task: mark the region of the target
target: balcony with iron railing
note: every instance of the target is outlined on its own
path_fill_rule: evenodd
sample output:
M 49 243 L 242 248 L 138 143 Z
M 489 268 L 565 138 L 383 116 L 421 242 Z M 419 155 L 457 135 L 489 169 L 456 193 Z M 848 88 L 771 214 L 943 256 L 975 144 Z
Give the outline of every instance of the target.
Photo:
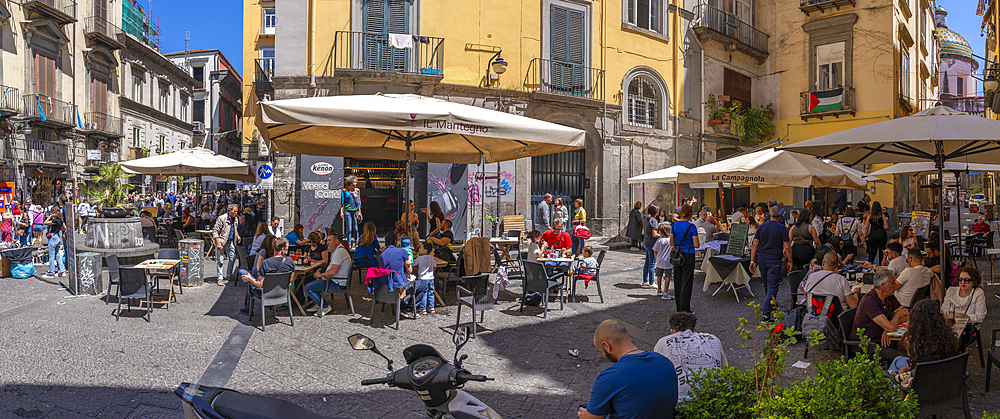
M 765 59 L 769 54 L 768 46 L 769 36 L 748 23 L 741 20 L 732 14 L 718 9 L 707 4 L 698 4 L 694 9 L 693 29 L 700 39 L 713 39 L 725 45 L 727 50 L 740 51 L 761 61 Z
M 123 137 L 124 135 L 122 118 L 116 117 L 99 112 L 89 112 L 84 115 L 83 127 L 81 131 L 112 137 Z
M 21 100 L 19 89 L 8 86 L 0 85 L 0 116 L 12 116 L 18 114 L 21 108 L 20 104 Z
M 811 12 L 823 12 L 826 10 L 840 10 L 840 7 L 855 6 L 855 0 L 800 0 L 800 10 L 808 16 Z
M 253 81 L 256 96 L 260 99 L 262 99 L 266 96 L 273 97 L 275 89 L 272 82 L 272 78 L 274 73 L 274 58 L 268 58 L 264 59 L 255 59 L 254 83 Z
M 26 18 L 33 19 L 39 17 L 51 19 L 58 24 L 62 25 L 76 22 L 76 2 L 72 0 L 27 0 L 21 4 L 26 14 Z
M 396 40 L 402 48 L 393 46 L 388 33 L 339 31 L 335 34 L 334 49 L 334 63 L 335 71 L 367 71 L 409 73 L 430 76 L 443 77 L 444 38 L 410 35 L 405 38 Z
M 25 118 L 36 121 L 41 125 L 46 125 L 58 128 L 69 128 L 76 125 L 74 114 L 74 108 L 72 104 L 46 96 L 37 94 L 29 94 L 23 96 L 23 102 L 24 106 L 22 114 Z
M 524 86 L 530 91 L 581 97 L 600 100 L 604 99 L 603 83 L 604 71 L 600 69 L 589 67 L 579 64 L 568 63 L 549 59 L 534 58 L 530 63 L 526 76 Z
M 68 163 L 68 146 L 63 142 L 36 140 L 26 140 L 22 146 L 8 149 L 7 151 L 8 158 L 16 159 L 25 165 L 55 167 L 65 167 Z
M 88 45 L 103 45 L 113 50 L 124 48 L 124 45 L 120 43 L 117 39 L 118 34 L 122 33 L 121 29 L 107 20 L 103 18 L 95 16 L 85 18 L 84 34 L 88 41 Z
M 839 88 L 800 92 L 800 117 L 804 120 L 811 118 L 821 118 L 831 116 L 839 117 L 840 115 L 847 114 L 854 115 L 856 112 L 856 95 L 853 86 L 843 86 Z
M 985 110 L 986 108 L 984 96 L 966 97 L 951 97 L 943 96 L 938 100 L 945 106 L 947 106 L 959 111 L 965 112 L 970 114 L 985 117 Z
M 89 156 L 84 165 L 85 169 L 98 169 L 102 166 L 115 163 L 118 163 L 118 156 L 114 153 L 110 152 L 106 150 L 101 150 L 101 154 L 99 159 L 90 159 Z

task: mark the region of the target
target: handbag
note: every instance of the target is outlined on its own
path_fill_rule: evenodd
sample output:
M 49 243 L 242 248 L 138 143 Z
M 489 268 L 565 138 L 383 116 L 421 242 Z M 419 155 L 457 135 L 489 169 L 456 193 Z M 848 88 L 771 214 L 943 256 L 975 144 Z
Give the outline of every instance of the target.
M 684 238 L 687 236 L 693 226 L 693 223 L 690 223 L 688 228 L 685 231 L 684 235 L 681 236 L 681 238 L 671 251 L 670 257 L 670 261 L 672 265 L 677 266 L 683 266 L 683 260 L 680 248 Z
M 584 224 L 579 224 L 574 230 L 574 237 L 581 239 L 591 239 L 591 233 L 588 227 Z

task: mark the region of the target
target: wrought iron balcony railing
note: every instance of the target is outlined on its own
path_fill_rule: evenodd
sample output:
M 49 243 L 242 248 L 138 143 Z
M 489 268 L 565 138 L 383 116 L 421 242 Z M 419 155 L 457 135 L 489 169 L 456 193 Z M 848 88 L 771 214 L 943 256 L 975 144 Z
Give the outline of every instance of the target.
M 335 36 L 334 49 L 334 62 L 335 70 L 355 70 L 386 71 L 437 76 L 443 76 L 444 46 L 444 38 L 410 35 L 392 41 L 389 33 L 338 31 Z
M 707 28 L 730 38 L 763 54 L 768 54 L 768 35 L 730 13 L 718 9 L 707 4 L 698 4 L 694 10 L 694 26 Z
M 122 118 L 111 116 L 104 113 L 96 112 L 89 112 L 84 115 L 83 130 L 97 132 L 107 134 L 113 136 L 122 136 L 124 135 Z
M 19 89 L 8 86 L 0 85 L 0 114 L 5 115 L 15 115 L 19 113 L 21 108 L 20 104 L 21 98 Z
M 546 59 L 535 58 L 530 62 L 526 79 L 525 87 L 533 91 L 583 97 L 600 100 L 604 100 L 603 82 L 604 72 L 603 70 L 582 65 Z
M 40 122 L 62 127 L 71 127 L 76 125 L 76 121 L 74 115 L 74 108 L 72 104 L 43 95 L 37 94 L 28 94 L 23 96 L 24 109 L 21 114 L 28 118 L 36 119 Z
M 120 49 L 124 47 L 117 39 L 118 34 L 122 33 L 121 29 L 107 20 L 103 18 L 95 16 L 91 16 L 84 19 L 84 35 L 90 40 L 101 43 L 113 49 Z
M 60 24 L 76 23 L 76 2 L 72 0 L 29 0 L 22 3 L 22 7 L 29 13 L 35 13 L 51 19 Z
M 255 59 L 254 85 L 255 93 L 258 99 L 262 99 L 266 96 L 270 97 L 274 95 L 274 88 L 271 79 L 274 73 L 274 58 L 267 58 L 265 59 Z
M 855 0 L 800 0 L 800 10 L 808 16 L 811 12 L 822 12 L 826 10 L 836 9 L 838 10 L 842 7 L 851 6 L 855 6 Z

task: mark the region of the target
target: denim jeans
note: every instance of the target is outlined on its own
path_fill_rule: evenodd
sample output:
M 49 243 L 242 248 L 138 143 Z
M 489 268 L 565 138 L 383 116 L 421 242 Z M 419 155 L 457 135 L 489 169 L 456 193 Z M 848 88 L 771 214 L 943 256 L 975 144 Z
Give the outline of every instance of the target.
M 51 238 L 48 241 L 49 267 L 47 273 L 51 275 L 58 273 L 64 272 L 66 269 L 62 260 L 60 250 L 62 243 L 61 238 L 59 234 L 53 234 Z M 58 271 L 55 270 L 58 265 Z
M 325 289 L 336 290 L 343 290 L 347 288 L 346 286 L 341 286 L 332 278 L 330 279 L 319 279 L 308 283 L 304 286 L 304 290 L 307 296 L 311 298 L 317 305 L 324 309 L 328 307 L 325 301 L 321 298 L 321 294 Z
M 761 279 L 766 287 L 766 295 L 761 309 L 764 316 L 770 316 L 776 302 L 776 298 L 782 273 L 782 264 L 779 260 L 778 262 L 763 262 L 757 266 L 761 273 Z
M 223 250 L 217 253 L 216 257 L 217 261 L 218 280 L 221 281 L 233 273 L 235 266 L 238 266 L 236 259 L 235 240 L 230 240 L 223 246 Z M 228 259 L 228 265 L 226 270 L 223 270 L 224 263 L 223 258 Z
M 416 300 L 415 304 L 417 310 L 434 310 L 435 298 L 434 294 L 435 288 L 434 280 L 428 279 L 414 281 L 414 289 Z
M 643 282 L 653 284 L 655 279 L 654 273 L 655 261 L 653 246 L 642 244 L 645 249 L 645 259 L 643 267 Z
M 358 243 L 359 239 L 358 212 L 356 211 L 344 211 L 344 234 L 348 242 L 353 247 Z

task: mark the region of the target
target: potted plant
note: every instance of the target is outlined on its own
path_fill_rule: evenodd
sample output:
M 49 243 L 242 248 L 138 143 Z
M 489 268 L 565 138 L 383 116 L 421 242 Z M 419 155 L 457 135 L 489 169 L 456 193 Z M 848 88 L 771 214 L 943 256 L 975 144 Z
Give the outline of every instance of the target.
M 128 214 L 125 208 L 128 201 L 129 193 L 135 186 L 127 182 L 133 175 L 124 172 L 119 164 L 109 164 L 100 167 L 99 174 L 92 178 L 93 185 L 85 190 L 87 196 L 99 209 L 100 214 L 106 218 L 125 218 Z
M 714 95 L 710 95 L 705 103 L 706 107 L 707 116 L 709 120 L 709 126 L 716 126 L 728 123 L 724 114 L 728 108 L 720 107 L 718 98 Z
M 774 135 L 776 127 L 767 114 L 767 107 L 751 108 L 741 109 L 739 103 L 734 101 L 736 110 L 733 113 L 731 118 L 733 134 L 741 139 L 744 145 L 751 146 L 759 144 L 763 140 L 768 139 Z

